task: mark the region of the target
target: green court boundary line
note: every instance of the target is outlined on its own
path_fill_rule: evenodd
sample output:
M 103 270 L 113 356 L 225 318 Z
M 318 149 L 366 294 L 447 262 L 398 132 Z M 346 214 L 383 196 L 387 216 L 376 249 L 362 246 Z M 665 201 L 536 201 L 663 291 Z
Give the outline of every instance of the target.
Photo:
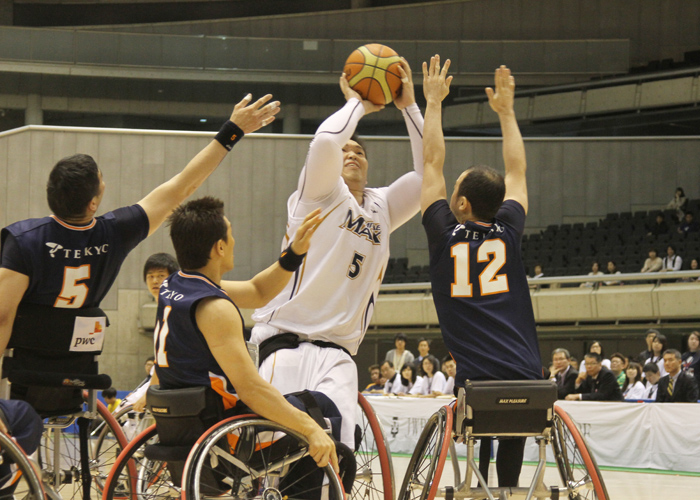
M 602 466 L 598 465 L 599 469 L 603 471 L 639 473 L 646 474 L 671 475 L 677 476 L 700 477 L 700 472 L 663 470 L 659 469 L 646 469 L 610 466 Z M 410 458 L 413 455 L 405 453 L 392 453 L 392 457 Z M 523 464 L 530 466 L 537 466 L 538 462 L 528 461 L 524 461 Z M 546 467 L 556 467 L 556 464 L 552 462 L 547 462 Z M 458 457 L 458 461 L 466 461 L 466 457 Z M 494 458 L 490 462 L 495 463 Z M 479 459 L 474 459 L 478 463 Z

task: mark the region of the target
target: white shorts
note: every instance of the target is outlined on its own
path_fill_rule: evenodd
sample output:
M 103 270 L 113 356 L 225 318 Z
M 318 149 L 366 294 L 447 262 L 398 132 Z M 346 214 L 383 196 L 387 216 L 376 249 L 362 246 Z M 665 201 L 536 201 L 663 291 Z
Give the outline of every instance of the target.
M 278 350 L 267 358 L 259 368 L 260 375 L 283 394 L 304 390 L 313 390 L 323 393 L 335 403 L 342 417 L 341 441 L 354 451 L 355 445 L 355 430 L 358 386 L 356 365 L 350 356 L 342 350 L 333 348 L 323 348 L 304 341 L 298 348 Z

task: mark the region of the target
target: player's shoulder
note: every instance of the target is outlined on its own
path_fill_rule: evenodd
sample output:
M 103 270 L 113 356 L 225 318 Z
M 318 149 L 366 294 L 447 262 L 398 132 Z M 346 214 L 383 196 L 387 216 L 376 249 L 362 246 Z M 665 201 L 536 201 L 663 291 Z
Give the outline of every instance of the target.
M 15 222 L 3 229 L 3 233 L 6 231 L 15 236 L 19 236 L 23 234 L 32 232 L 41 229 L 41 228 L 51 224 L 52 218 L 48 216 L 47 217 L 27 219 Z

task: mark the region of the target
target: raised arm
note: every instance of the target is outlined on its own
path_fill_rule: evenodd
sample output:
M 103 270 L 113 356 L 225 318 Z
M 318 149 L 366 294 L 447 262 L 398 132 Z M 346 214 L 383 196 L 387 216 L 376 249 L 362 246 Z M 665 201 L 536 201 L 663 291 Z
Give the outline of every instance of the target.
M 269 94 L 250 104 L 252 96 L 249 94 L 235 106 L 230 118 L 233 126 L 227 122 L 220 133 L 228 132 L 224 141 L 229 146 L 226 147 L 216 139 L 211 142 L 191 160 L 181 172 L 168 181 L 160 185 L 138 203 L 144 210 L 148 216 L 149 222 L 149 235 L 156 231 L 173 210 L 195 191 L 219 165 L 235 142 L 240 139 L 240 132 L 245 134 L 253 132 L 272 122 L 279 111 L 279 102 L 275 101 L 265 105 L 273 97 Z
M 444 66 L 440 69 L 440 59 L 439 54 L 431 57 L 430 65 L 423 63 L 423 90 L 427 103 L 423 139 L 423 152 L 424 170 L 420 200 L 421 214 L 425 212 L 435 201 L 446 198 L 446 188 L 443 170 L 445 155 L 445 145 L 442 124 L 442 101 L 449 93 L 449 87 L 453 76 L 446 77 L 450 64 L 450 59 L 446 60 Z
M 528 201 L 526 179 L 526 158 L 524 144 L 521 133 L 516 120 L 514 109 L 514 97 L 515 83 L 510 71 L 507 67 L 503 65 L 495 71 L 495 91 L 491 88 L 486 88 L 486 92 L 490 106 L 498 114 L 503 138 L 503 154 L 505 166 L 505 184 L 506 188 L 505 199 L 511 199 L 520 203 L 527 214 L 528 208 Z
M 307 215 L 304 221 L 297 230 L 294 238 L 287 250 L 283 253 L 279 261 L 259 273 L 250 280 L 246 281 L 222 281 L 221 286 L 238 306 L 244 308 L 257 308 L 265 305 L 283 290 L 295 270 L 290 266 L 285 264 L 286 268 L 281 265 L 280 261 L 284 262 L 289 256 L 285 257 L 285 253 L 291 251 L 294 255 L 292 260 L 300 263 L 308 250 L 311 238 L 322 220 L 320 216 L 322 209 L 317 209 Z

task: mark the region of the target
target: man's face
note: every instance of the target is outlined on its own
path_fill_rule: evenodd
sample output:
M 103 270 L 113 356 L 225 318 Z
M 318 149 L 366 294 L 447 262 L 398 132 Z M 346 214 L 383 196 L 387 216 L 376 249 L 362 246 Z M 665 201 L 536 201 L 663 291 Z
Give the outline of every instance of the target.
M 343 161 L 342 176 L 348 186 L 355 184 L 359 184 L 363 189 L 367 182 L 368 163 L 365 151 L 361 145 L 351 139 L 343 148 Z
M 660 378 L 660 373 L 656 373 L 649 371 L 644 373 L 648 382 L 653 385 L 657 384 Z
M 664 355 L 664 366 L 666 370 L 670 375 L 675 376 L 680 369 L 681 364 L 681 360 L 677 359 L 675 355 L 669 353 Z
M 169 275 L 169 271 L 165 268 L 152 268 L 146 272 L 146 285 L 149 291 L 153 296 L 157 301 L 160 287 L 163 282 Z
M 451 360 L 447 361 L 443 364 L 443 370 L 448 377 L 452 377 L 455 378 L 456 376 L 456 365 L 455 361 Z
M 611 367 L 611 371 L 617 375 L 623 371 L 624 367 L 624 361 L 618 357 L 614 357 L 610 359 Z
M 595 358 L 589 357 L 585 357 L 585 364 L 587 375 L 591 377 L 596 377 L 601 370 L 602 364 L 601 362 L 597 362 Z
M 147 360 L 144 366 L 146 374 L 149 375 L 150 375 L 151 370 L 154 365 L 154 361 L 150 360 Z
M 378 369 L 373 369 L 371 372 L 371 381 L 375 383 L 379 380 L 380 376 L 380 370 Z
M 428 355 L 430 349 L 427 341 L 421 341 L 418 345 L 418 350 L 420 354 L 420 355 L 424 357 Z
M 386 363 L 381 366 L 381 373 L 384 378 L 388 380 L 388 379 L 392 378 L 395 374 L 395 369 L 392 367 L 387 364 L 389 363 Z
M 538 265 L 536 267 L 535 265 L 534 271 L 535 275 L 543 274 L 542 273 L 542 267 Z
M 395 340 L 395 346 L 398 350 L 402 350 L 401 351 L 405 349 L 406 342 L 402 339 L 401 340 L 400 338 Z
M 569 361 L 564 353 L 555 353 L 552 359 L 554 368 L 561 371 L 565 370 L 569 365 Z
M 685 220 L 687 223 L 691 223 L 693 220 L 693 215 L 691 213 L 687 213 L 685 216 Z
M 674 254 L 675 253 L 673 248 L 670 245 L 667 249 L 667 255 L 670 257 L 672 257 Z

